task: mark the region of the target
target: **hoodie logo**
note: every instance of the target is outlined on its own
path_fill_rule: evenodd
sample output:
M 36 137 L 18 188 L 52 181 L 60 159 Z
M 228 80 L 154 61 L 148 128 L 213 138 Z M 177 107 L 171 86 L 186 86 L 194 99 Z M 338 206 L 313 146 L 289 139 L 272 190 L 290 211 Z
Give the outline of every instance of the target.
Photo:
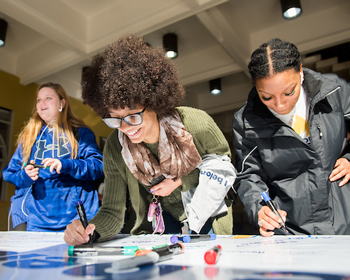
M 38 159 L 43 159 L 46 154 L 46 158 L 51 158 L 51 157 L 56 154 L 58 158 L 70 154 L 70 152 L 67 146 L 69 142 L 67 137 L 59 137 L 59 144 L 50 144 L 46 145 L 46 140 L 41 140 L 36 143 L 37 150 L 36 151 L 34 157 Z M 55 153 L 52 155 L 52 149 Z M 59 150 L 58 148 L 59 145 Z

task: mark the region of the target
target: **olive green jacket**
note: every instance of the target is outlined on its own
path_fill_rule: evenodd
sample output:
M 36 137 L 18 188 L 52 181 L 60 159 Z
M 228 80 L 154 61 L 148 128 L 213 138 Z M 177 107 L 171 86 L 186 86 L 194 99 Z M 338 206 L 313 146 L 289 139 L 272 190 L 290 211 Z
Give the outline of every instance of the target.
M 124 161 L 121 154 L 121 146 L 118 139 L 118 130 L 116 130 L 108 137 L 104 150 L 104 162 L 105 184 L 102 205 L 96 216 L 89 222 L 96 225 L 94 239 L 101 241 L 109 240 L 119 233 L 124 224 L 124 218 L 126 207 L 127 192 L 129 192 L 131 202 L 136 215 L 136 220 L 130 234 L 147 234 L 152 233 L 152 225 L 147 220 L 148 207 L 152 200 L 152 195 L 149 190 L 152 187 L 144 185 L 137 180 L 129 170 Z M 186 107 L 178 107 L 177 110 L 184 125 L 192 136 L 195 145 L 198 151 L 201 156 L 208 154 L 231 155 L 229 146 L 223 134 L 210 116 L 203 111 L 197 109 Z M 184 221 L 186 218 L 181 197 L 181 191 L 185 191 L 191 189 L 196 188 L 198 184 L 199 172 L 197 168 L 189 174 L 181 178 L 183 185 L 176 189 L 168 196 L 159 198 L 163 209 L 171 214 L 177 221 Z M 226 203 L 229 208 L 226 214 L 212 218 L 213 225 L 213 229 L 216 234 L 232 234 L 233 228 L 233 223 L 231 201 L 227 200 Z M 157 157 L 157 144 L 146 145 Z

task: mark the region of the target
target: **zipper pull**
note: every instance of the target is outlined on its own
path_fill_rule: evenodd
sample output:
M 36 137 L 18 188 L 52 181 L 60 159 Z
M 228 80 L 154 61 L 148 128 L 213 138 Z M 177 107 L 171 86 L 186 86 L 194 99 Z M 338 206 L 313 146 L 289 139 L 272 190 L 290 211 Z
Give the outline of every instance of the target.
M 323 134 L 321 128 L 319 124 L 317 124 L 317 127 L 319 131 L 319 135 L 321 139 L 323 136 Z

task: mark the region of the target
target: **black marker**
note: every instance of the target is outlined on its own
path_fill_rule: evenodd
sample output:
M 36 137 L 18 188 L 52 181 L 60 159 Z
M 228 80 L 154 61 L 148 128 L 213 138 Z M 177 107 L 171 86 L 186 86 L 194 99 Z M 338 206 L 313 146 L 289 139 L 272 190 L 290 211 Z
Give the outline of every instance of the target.
M 281 221 L 279 224 L 280 224 L 281 228 L 284 232 L 285 234 L 289 234 L 289 233 L 283 220 L 273 203 L 273 202 L 269 196 L 266 191 L 261 193 L 262 197 L 263 198 L 265 202 L 272 211 L 278 216 Z
M 154 186 L 162 182 L 165 178 L 165 176 L 163 175 L 161 175 L 156 178 L 152 179 L 151 184 L 153 186 Z
M 28 162 L 24 164 L 24 166 L 31 165 L 35 168 L 44 168 L 44 165 L 35 164 Z M 49 169 L 50 167 L 51 166 L 46 166 L 45 170 L 46 169 Z
M 134 246 L 108 247 L 97 246 L 91 247 L 90 245 L 86 246 L 87 244 L 83 245 L 71 246 L 69 246 L 68 251 L 68 255 L 71 256 L 88 256 L 109 255 L 134 255 L 136 250 L 138 250 L 138 246 Z
M 79 201 L 75 203 L 76 208 L 81 222 L 85 230 L 88 225 L 88 223 L 84 207 L 82 201 Z M 89 236 L 89 244 L 92 245 L 92 237 L 90 233 Z

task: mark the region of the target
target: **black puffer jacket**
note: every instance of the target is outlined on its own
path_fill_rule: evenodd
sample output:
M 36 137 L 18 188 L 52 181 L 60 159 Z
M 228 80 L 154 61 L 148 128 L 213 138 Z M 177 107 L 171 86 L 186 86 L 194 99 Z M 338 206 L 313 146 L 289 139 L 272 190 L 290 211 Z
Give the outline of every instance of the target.
M 346 129 L 345 120 L 350 119 L 350 84 L 333 74 L 321 74 L 303 68 L 305 77 L 303 86 L 310 101 L 309 124 L 311 145 L 306 144 L 291 128 L 275 117 L 260 100 L 255 87 L 250 92 L 247 103 L 235 113 L 233 122 L 235 165 L 238 172 L 234 186 L 242 202 L 251 223 L 257 226 L 258 212 L 261 208 L 261 193 L 267 189 L 277 208 L 287 211 L 287 227 L 295 234 L 350 234 L 350 183 L 339 188 L 339 181 L 331 183 L 328 178 L 332 171 L 336 161 L 340 156 L 346 142 Z M 350 160 L 350 153 L 343 156 Z

